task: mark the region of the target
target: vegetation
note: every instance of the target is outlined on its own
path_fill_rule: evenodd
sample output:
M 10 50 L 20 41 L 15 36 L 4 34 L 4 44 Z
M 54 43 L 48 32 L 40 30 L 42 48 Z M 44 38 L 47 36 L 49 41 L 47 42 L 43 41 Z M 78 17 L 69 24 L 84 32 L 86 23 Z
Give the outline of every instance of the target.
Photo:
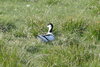
M 100 0 L 0 0 L 0 67 L 100 67 Z M 54 24 L 54 34 L 56 38 L 55 41 L 47 43 L 41 42 L 35 37 L 39 34 L 41 34 L 47 32 L 47 28 L 46 25 L 50 22 Z

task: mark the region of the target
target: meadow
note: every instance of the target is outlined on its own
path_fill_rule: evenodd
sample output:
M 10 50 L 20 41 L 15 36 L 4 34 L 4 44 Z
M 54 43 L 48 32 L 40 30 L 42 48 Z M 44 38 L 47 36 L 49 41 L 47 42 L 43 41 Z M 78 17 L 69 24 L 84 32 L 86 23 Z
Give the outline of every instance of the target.
M 100 67 L 100 0 L 0 0 L 0 67 Z M 54 28 L 53 32 L 55 36 L 56 37 L 54 41 L 46 43 L 40 41 L 35 37 L 39 34 L 42 34 L 47 32 L 48 28 L 45 26 L 49 23 L 53 23 L 54 24 Z

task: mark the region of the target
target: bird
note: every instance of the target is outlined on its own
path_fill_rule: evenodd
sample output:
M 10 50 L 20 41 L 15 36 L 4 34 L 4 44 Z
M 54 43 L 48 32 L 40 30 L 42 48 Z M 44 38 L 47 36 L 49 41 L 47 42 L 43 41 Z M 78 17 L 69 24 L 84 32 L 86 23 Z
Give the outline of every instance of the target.
M 40 35 L 38 35 L 37 38 L 44 42 L 49 42 L 55 40 L 55 38 L 52 32 L 53 32 L 53 25 L 54 24 L 50 23 L 46 26 L 49 28 L 47 34 L 42 35 L 44 34 Z

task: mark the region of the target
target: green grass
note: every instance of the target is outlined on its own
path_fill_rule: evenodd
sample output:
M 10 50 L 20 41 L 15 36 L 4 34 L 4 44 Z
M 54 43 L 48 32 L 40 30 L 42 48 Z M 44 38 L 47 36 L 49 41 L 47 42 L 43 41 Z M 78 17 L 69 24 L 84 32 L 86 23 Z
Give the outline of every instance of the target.
M 100 0 L 0 0 L 0 67 L 100 67 L 100 4 Z M 47 33 L 47 29 L 46 25 L 50 22 L 54 24 L 54 34 L 56 38 L 55 41 L 49 43 L 45 43 L 38 41 L 38 39 L 36 37 L 37 34 Z

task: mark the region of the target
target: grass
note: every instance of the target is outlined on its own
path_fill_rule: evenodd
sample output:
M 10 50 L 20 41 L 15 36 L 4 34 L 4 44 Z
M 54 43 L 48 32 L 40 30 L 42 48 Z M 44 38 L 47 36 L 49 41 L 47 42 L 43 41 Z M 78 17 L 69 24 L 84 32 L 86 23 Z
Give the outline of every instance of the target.
M 100 1 L 98 0 L 51 0 L 0 0 L 0 67 L 99 67 L 100 65 L 100 39 L 100 4 L 99 6 Z M 48 43 L 44 43 L 37 40 L 36 35 L 39 34 L 45 33 L 47 30 L 46 25 L 50 22 L 54 24 L 54 34 L 56 38 L 55 41 Z

